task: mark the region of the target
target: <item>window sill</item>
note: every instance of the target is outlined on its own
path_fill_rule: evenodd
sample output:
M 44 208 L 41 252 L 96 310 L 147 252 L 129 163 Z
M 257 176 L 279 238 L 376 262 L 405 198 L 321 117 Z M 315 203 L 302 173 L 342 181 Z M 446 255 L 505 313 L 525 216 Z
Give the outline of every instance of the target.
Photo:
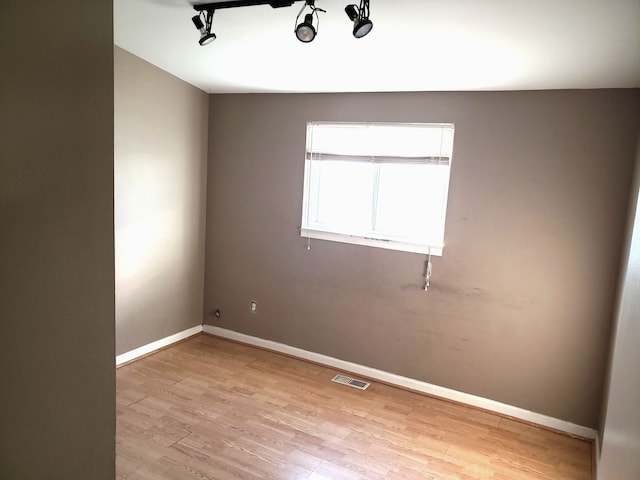
M 301 229 L 301 236 L 305 238 L 309 238 L 332 241 L 351 244 L 401 251 L 424 254 L 430 254 L 436 256 L 442 256 L 443 246 L 431 246 L 407 243 L 400 242 L 389 240 L 381 240 L 331 232 L 306 229 Z

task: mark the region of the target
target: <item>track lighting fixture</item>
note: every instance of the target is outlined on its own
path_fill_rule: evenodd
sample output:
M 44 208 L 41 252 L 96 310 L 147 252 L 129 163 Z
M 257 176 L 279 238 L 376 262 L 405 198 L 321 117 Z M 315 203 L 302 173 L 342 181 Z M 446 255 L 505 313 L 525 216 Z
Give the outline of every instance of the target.
M 191 18 L 196 28 L 200 31 L 201 35 L 199 42 L 200 45 L 203 46 L 207 45 L 213 42 L 216 38 L 216 34 L 211 32 L 212 20 L 214 9 L 206 10 L 200 11 L 200 14 Z M 201 17 L 204 17 L 204 22 L 203 22 Z
M 268 5 L 274 8 L 288 7 L 301 0 L 222 0 L 211 3 L 195 4 L 194 9 L 199 13 L 191 19 L 200 33 L 199 44 L 203 46 L 212 43 L 216 38 L 216 34 L 211 32 L 212 20 L 215 10 L 245 6 Z M 304 3 L 296 18 L 295 25 L 295 35 L 302 43 L 308 43 L 314 40 L 317 35 L 319 27 L 319 17 L 318 12 L 326 11 L 315 6 L 315 0 L 304 0 Z M 369 0 L 360 0 L 359 7 L 354 4 L 346 6 L 345 11 L 350 19 L 354 24 L 353 33 L 354 37 L 361 38 L 368 34 L 374 26 L 369 18 Z M 311 11 L 305 14 L 302 22 L 298 23 L 302 14 L 308 7 Z
M 317 33 L 315 28 L 313 26 L 313 14 L 306 14 L 304 22 L 298 24 L 295 30 L 296 37 L 302 42 L 305 43 L 311 42 L 315 37 Z
M 347 15 L 354 25 L 353 32 L 353 36 L 356 38 L 361 38 L 367 35 L 373 27 L 373 24 L 369 18 L 369 0 L 361 0 L 358 8 L 355 4 L 348 5 L 345 9 Z
M 319 25 L 319 19 L 318 12 L 324 12 L 326 11 L 315 6 L 315 0 L 306 0 L 305 3 L 296 17 L 296 23 L 295 34 L 298 39 L 299 40 L 304 43 L 308 43 L 314 40 L 317 34 L 317 30 L 313 27 L 314 14 L 316 19 L 316 24 Z M 311 12 L 306 14 L 302 23 L 297 23 L 301 15 L 308 6 L 311 10 Z

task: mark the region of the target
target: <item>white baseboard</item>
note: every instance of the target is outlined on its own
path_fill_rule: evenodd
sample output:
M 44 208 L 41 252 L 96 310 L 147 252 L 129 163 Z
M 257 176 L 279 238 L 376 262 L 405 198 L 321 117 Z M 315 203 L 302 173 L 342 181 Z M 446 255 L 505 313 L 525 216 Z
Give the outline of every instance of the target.
M 202 324 L 166 337 L 117 356 L 115 360 L 117 366 L 129 362 L 184 339 L 199 333 L 203 331 Z
M 357 374 L 389 384 L 476 407 L 546 427 L 591 440 L 595 440 L 597 436 L 596 430 L 559 419 L 530 411 L 517 407 L 474 395 L 435 385 L 365 366 L 264 339 L 209 325 L 203 325 L 203 332 L 285 354 L 347 372 Z
M 596 433 L 593 446 L 594 451 L 593 453 L 594 457 L 593 459 L 594 467 L 593 476 L 593 480 L 598 480 L 599 465 L 600 459 L 600 438 L 597 431 Z

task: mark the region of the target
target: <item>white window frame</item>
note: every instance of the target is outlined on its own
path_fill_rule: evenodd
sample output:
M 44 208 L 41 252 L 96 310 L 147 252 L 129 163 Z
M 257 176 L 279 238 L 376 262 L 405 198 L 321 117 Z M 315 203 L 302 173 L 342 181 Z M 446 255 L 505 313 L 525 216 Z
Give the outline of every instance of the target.
M 304 182 L 301 233 L 302 237 L 396 250 L 441 256 L 444 245 L 444 228 L 452 157 L 454 124 L 376 123 L 311 122 L 307 125 L 307 142 L 305 159 Z M 442 165 L 449 165 L 443 188 L 442 208 L 441 215 L 443 236 L 442 241 L 425 243 L 403 241 L 393 237 L 371 232 L 369 236 L 330 228 L 325 228 L 316 222 L 311 227 L 310 216 L 311 203 L 309 198 L 312 187 L 311 162 L 321 159 L 329 160 L 364 161 L 405 164 L 414 163 L 422 163 Z M 359 155 L 337 153 L 333 152 L 325 153 L 314 151 L 313 140 L 313 129 L 322 125 L 330 126 L 353 126 L 418 127 L 428 129 L 438 129 L 442 132 L 447 131 L 450 136 L 450 142 L 443 151 L 442 141 L 439 152 L 425 152 L 423 156 L 417 157 L 404 157 L 395 155 L 383 154 L 364 159 Z M 375 209 L 376 193 L 372 193 L 372 208 Z

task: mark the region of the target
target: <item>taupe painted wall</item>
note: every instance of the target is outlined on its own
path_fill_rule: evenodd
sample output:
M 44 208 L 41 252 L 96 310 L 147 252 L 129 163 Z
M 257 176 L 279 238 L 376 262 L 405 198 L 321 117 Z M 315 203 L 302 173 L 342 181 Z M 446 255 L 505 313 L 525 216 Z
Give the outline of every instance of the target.
M 630 206 L 628 236 L 624 251 L 623 266 L 620 283 L 620 296 L 618 300 L 613 332 L 612 352 L 606 392 L 606 404 L 600 430 L 602 441 L 598 480 L 635 480 L 640 478 L 640 415 L 638 411 L 640 404 L 640 223 L 640 209 L 638 205 L 640 185 L 640 141 L 639 141 L 635 175 Z
M 116 352 L 120 354 L 202 323 L 204 260 L 204 234 L 208 123 L 208 99 L 207 94 L 116 46 L 115 51 L 115 178 Z
M 210 100 L 209 181 L 205 283 L 205 322 L 499 401 L 590 427 L 597 427 L 620 255 L 640 114 L 640 90 L 512 92 L 277 95 L 213 95 Z M 314 240 L 309 251 L 300 235 L 305 125 L 307 120 L 434 122 L 455 122 L 456 128 L 444 256 L 435 259 L 430 292 L 423 292 L 424 256 Z M 223 310 L 220 321 L 209 314 L 215 307 Z M 258 313 L 249 313 L 250 300 L 258 301 Z
M 0 6 L 0 82 L 0 417 L 0 479 L 107 480 L 115 476 L 113 181 L 113 59 L 112 4 L 111 0 L 40 2 L 31 9 L 23 1 L 3 0 Z

